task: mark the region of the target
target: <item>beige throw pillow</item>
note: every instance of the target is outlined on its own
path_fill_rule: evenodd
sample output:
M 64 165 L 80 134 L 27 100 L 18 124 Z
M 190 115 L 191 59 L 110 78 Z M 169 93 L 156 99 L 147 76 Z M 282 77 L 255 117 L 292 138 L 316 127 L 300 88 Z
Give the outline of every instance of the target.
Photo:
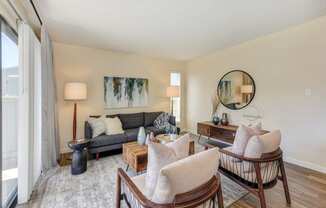
M 151 197 L 155 189 L 160 171 L 164 166 L 169 164 L 175 161 L 177 161 L 177 156 L 172 148 L 170 148 L 167 146 L 163 144 L 155 143 L 150 142 L 148 145 L 148 159 L 146 176 L 145 185 L 145 195 L 149 197 Z
M 106 125 L 104 120 L 105 118 L 106 117 L 102 116 L 98 118 L 94 118 L 90 117 L 88 120 L 88 122 L 92 129 L 92 138 L 96 137 L 104 133 L 105 133 L 106 129 Z
M 171 203 L 173 200 L 176 194 L 184 193 L 196 188 L 205 183 L 214 176 L 217 172 L 219 161 L 219 152 L 217 148 L 214 148 L 209 150 L 201 152 L 170 164 L 163 167 L 158 178 L 157 185 L 153 194 L 152 201 L 158 203 Z
M 106 118 L 104 119 L 106 127 L 106 135 L 112 135 L 119 134 L 123 134 L 124 132 L 122 128 L 122 124 L 119 118 L 118 117 L 114 117 L 112 118 Z

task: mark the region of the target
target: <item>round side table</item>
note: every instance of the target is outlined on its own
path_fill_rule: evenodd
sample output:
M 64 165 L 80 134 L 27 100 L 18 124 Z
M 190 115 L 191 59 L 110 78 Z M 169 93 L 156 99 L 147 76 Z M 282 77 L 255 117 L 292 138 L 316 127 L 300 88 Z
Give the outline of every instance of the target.
M 87 153 L 86 149 L 88 146 L 90 142 L 90 140 L 88 139 L 76 139 L 78 140 L 73 140 L 69 142 L 68 141 L 68 145 L 73 151 L 72 157 L 71 172 L 72 175 L 78 175 L 84 173 L 87 169 Z

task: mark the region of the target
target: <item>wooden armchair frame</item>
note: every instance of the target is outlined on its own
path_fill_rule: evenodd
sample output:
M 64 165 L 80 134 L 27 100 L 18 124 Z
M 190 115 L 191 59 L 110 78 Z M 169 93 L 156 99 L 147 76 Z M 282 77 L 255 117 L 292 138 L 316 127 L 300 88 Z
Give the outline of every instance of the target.
M 129 208 L 133 208 L 127 198 L 126 193 L 122 193 L 122 186 L 125 186 L 133 196 L 134 200 L 137 200 L 137 203 L 141 205 L 141 207 L 148 208 L 173 208 L 177 207 L 188 208 L 194 208 L 200 205 L 208 202 L 213 203 L 211 207 L 215 208 L 216 198 L 218 201 L 218 208 L 223 208 L 223 202 L 222 191 L 219 176 L 214 176 L 206 183 L 188 192 L 179 194 L 176 195 L 172 203 L 162 204 L 158 204 L 148 199 L 144 195 L 133 182 L 129 176 L 119 167 L 117 174 L 117 179 L 116 202 L 116 208 L 121 208 L 121 200 L 124 199 Z
M 243 187 L 253 194 L 258 198 L 260 202 L 261 208 L 266 208 L 266 202 L 265 198 L 264 189 L 268 189 L 273 187 L 277 184 L 277 180 L 281 180 L 283 184 L 284 191 L 287 204 L 291 205 L 291 200 L 290 196 L 284 164 L 282 155 L 282 151 L 279 147 L 279 149 L 271 153 L 264 154 L 259 158 L 249 158 L 238 155 L 224 149 L 220 149 L 220 164 L 219 171 L 224 175 Z M 262 173 L 262 168 L 266 169 Z M 264 182 L 266 179 L 270 179 L 268 181 Z M 231 158 L 233 162 L 229 162 Z M 238 175 L 234 173 L 241 173 Z M 221 165 L 224 164 L 224 167 Z

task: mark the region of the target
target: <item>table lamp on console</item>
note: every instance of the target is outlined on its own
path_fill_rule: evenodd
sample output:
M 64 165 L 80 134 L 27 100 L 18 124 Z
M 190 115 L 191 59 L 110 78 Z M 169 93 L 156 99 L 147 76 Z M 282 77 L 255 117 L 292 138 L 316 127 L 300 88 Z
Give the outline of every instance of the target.
M 70 83 L 66 83 L 64 89 L 64 99 L 68 101 L 73 101 L 74 103 L 73 122 L 73 140 L 76 140 L 76 132 L 77 124 L 76 126 L 77 118 L 77 102 L 79 101 L 86 100 L 87 98 L 87 87 L 86 83 L 78 82 L 68 82 Z

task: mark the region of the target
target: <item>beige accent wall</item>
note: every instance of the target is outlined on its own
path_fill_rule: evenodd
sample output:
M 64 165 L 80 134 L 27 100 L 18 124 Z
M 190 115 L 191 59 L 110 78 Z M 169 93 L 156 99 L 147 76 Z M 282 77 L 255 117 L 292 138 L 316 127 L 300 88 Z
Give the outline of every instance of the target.
M 248 123 L 244 115 L 259 113 L 262 117 L 263 127 L 268 130 L 278 129 L 282 130 L 282 147 L 287 161 L 321 171 L 326 172 L 326 135 L 325 131 L 326 127 L 326 16 L 308 23 L 277 33 L 250 41 L 237 46 L 213 53 L 209 55 L 190 61 L 187 66 L 186 84 L 187 88 L 187 108 L 186 112 L 187 118 L 187 128 L 196 132 L 196 122 L 211 119 L 211 97 L 216 91 L 218 81 L 224 74 L 232 69 L 239 69 L 247 71 L 254 78 L 257 88 L 257 93 L 250 107 L 237 111 L 231 111 L 219 106 L 219 113 L 226 112 L 230 115 L 231 122 L 235 124 Z
M 170 83 L 170 72 L 175 71 L 179 71 L 182 73 L 185 68 L 185 63 L 179 61 L 150 58 L 131 54 L 115 52 L 104 50 L 70 45 L 54 42 L 54 64 L 57 83 L 57 89 L 59 113 L 60 142 L 61 152 L 70 151 L 67 147 L 67 141 L 71 140 L 72 136 L 72 127 L 73 103 L 63 99 L 64 83 L 72 81 L 77 81 L 86 82 L 88 86 L 88 99 L 85 101 L 78 102 L 77 137 L 82 138 L 84 134 L 84 122 L 89 115 L 93 115 L 137 112 L 148 111 L 165 111 L 169 112 L 170 99 L 166 97 L 165 92 Z M 149 78 L 149 106 L 142 108 L 108 109 L 104 109 L 104 76 L 119 76 Z

